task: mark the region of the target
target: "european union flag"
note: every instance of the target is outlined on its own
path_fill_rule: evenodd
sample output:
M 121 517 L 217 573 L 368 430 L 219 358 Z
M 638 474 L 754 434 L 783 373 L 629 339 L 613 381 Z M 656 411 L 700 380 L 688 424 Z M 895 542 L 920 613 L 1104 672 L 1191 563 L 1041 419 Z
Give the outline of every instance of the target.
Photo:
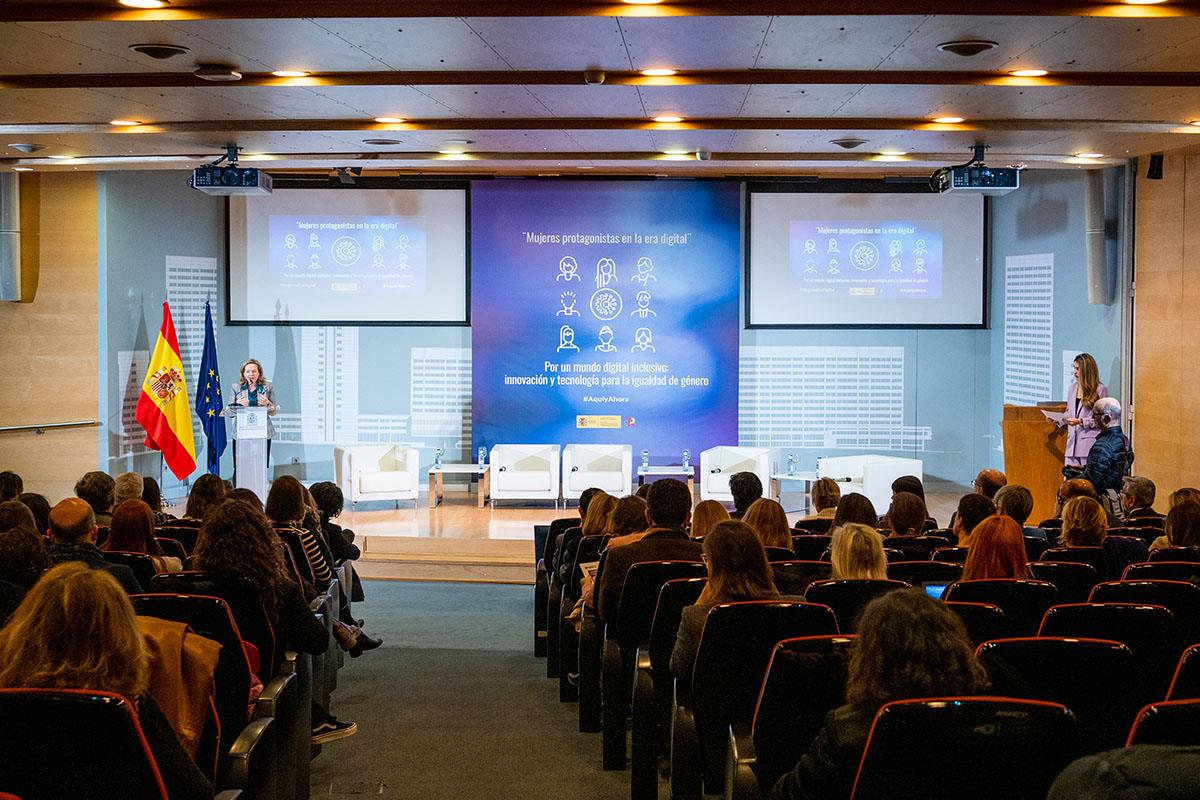
M 205 340 L 196 393 L 196 412 L 202 423 L 202 427 L 207 440 L 207 472 L 220 475 L 220 458 L 227 446 L 227 436 L 225 418 L 220 415 L 224 406 L 221 393 L 221 387 L 210 305 L 206 301 Z

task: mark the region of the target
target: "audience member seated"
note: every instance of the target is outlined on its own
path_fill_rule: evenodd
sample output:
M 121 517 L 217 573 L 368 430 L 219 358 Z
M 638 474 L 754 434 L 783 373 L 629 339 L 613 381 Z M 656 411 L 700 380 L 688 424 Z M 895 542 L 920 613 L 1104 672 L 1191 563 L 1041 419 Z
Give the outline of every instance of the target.
M 609 537 L 606 547 L 610 548 L 623 546 L 638 541 L 644 536 L 647 525 L 646 511 L 647 507 L 645 500 L 635 495 L 630 495 L 617 500 L 609 514 L 604 534 Z M 728 514 L 720 503 L 713 501 L 704 501 L 715 505 L 728 519 Z M 694 530 L 697 518 L 693 515 L 692 524 Z
M 595 606 L 601 620 L 608 623 L 610 615 L 615 616 L 627 572 L 632 564 L 645 561 L 662 560 L 677 560 L 700 561 L 702 545 L 690 539 L 685 531 L 690 515 L 692 495 L 686 484 L 675 479 L 663 478 L 653 483 L 647 497 L 647 517 L 650 527 L 639 541 L 607 551 L 596 579 Z
M 831 577 L 836 580 L 887 580 L 887 560 L 883 550 L 881 535 L 873 527 L 858 523 L 847 523 L 839 527 L 834 531 L 830 548 L 831 566 Z
M 971 543 L 971 535 L 977 525 L 988 517 L 996 513 L 996 507 L 992 500 L 981 494 L 977 493 L 962 496 L 954 516 L 953 530 L 958 540 L 958 547 L 969 547 Z
M 731 519 L 717 524 L 704 540 L 702 555 L 709 578 L 696 603 L 683 609 L 675 645 L 670 658 L 671 672 L 685 685 L 690 685 L 693 668 L 707 614 L 716 604 L 739 601 L 777 599 L 780 595 L 775 585 L 764 547 L 756 533 L 747 522 Z
M 152 477 L 142 476 L 142 493 L 141 498 L 151 509 L 154 515 L 156 527 L 163 525 L 176 518 L 163 510 L 163 503 L 159 483 Z
M 1082 757 L 1068 765 L 1058 776 L 1049 790 L 1046 800 L 1182 800 L 1200 797 L 1200 746 L 1152 745 L 1140 744 Z
M 820 733 L 792 772 L 780 779 L 770 794 L 771 800 L 832 800 L 850 796 L 871 726 L 879 707 L 896 700 L 927 697 L 975 695 L 987 688 L 987 674 L 974 656 L 974 648 L 958 616 L 919 590 L 907 589 L 890 592 L 872 601 L 863 612 L 848 669 L 846 704 L 830 712 Z
M 557 540 L 551 548 L 552 557 L 550 563 L 546 565 L 548 571 L 556 576 L 560 573 L 567 549 L 570 545 L 572 554 L 575 550 L 572 541 L 580 536 L 583 522 L 586 518 L 591 499 L 603 490 L 596 487 L 590 487 L 582 491 L 578 501 L 579 525 L 569 527 L 557 536 Z M 644 488 L 648 488 L 649 484 L 645 484 L 638 489 Z
M 1169 507 L 1172 508 L 1188 499 L 1196 502 L 1200 502 L 1200 490 L 1192 487 L 1183 487 L 1173 492 L 1169 499 Z
M 1093 405 L 1093 416 L 1101 428 L 1088 453 L 1087 461 L 1081 476 L 1091 481 L 1096 492 L 1098 500 L 1102 502 L 1112 518 L 1116 520 L 1116 512 L 1119 506 L 1118 496 L 1124 477 L 1129 473 L 1134 457 L 1128 441 L 1121 429 L 1122 410 L 1119 401 L 1111 397 L 1102 397 Z
M 975 492 L 984 496 L 994 501 L 995 496 L 998 491 L 1007 484 L 1007 478 L 1004 472 L 994 469 L 983 469 L 978 473 L 973 485 Z
M 1048 538 L 1045 530 L 1039 527 L 1025 525 L 1033 508 L 1033 499 L 1032 494 L 1025 486 L 1018 484 L 1007 484 L 999 489 L 994 498 L 997 512 L 1013 519 L 1022 530 L 1022 536 L 1036 538 L 1044 541 Z
M 91 568 L 105 571 L 111 574 L 129 594 L 140 594 L 143 590 L 129 566 L 108 563 L 95 543 L 98 529 L 94 512 L 91 506 L 81 498 L 66 498 L 51 510 L 49 518 L 49 529 L 53 543 L 47 551 L 52 564 L 75 561 L 84 563 Z
M 797 523 L 799 527 L 803 527 L 803 522 L 817 520 L 832 520 L 836 513 L 841 494 L 840 488 L 835 480 L 829 477 L 822 477 L 813 483 L 811 491 L 811 503 L 813 513 L 801 518 Z
M 119 475 L 114 479 L 113 500 L 113 509 L 125 500 L 134 499 L 141 499 L 144 489 L 144 480 L 140 474 L 133 472 L 127 472 Z
M 754 502 L 763 497 L 763 487 L 760 479 L 754 472 L 737 472 L 730 477 L 729 485 L 735 508 L 730 517 L 740 519 L 747 511 Z
M 361 556 L 361 549 L 354 543 L 355 535 L 354 531 L 344 528 L 333 520 L 340 516 L 344 508 L 344 494 L 341 488 L 331 481 L 322 481 L 314 484 L 308 488 L 309 495 L 316 507 L 318 523 L 321 531 L 325 534 L 336 563 L 358 560 Z M 362 602 L 365 598 L 359 576 L 354 572 L 351 601 Z
M 44 536 L 24 525 L 6 528 L 0 525 L 0 628 L 4 625 L 27 593 L 49 566 Z
M 50 505 L 46 497 L 36 493 L 21 493 L 17 499 L 27 507 L 33 515 L 35 522 L 35 530 L 40 534 L 44 535 L 48 532 Z
M 742 517 L 743 521 L 753 529 L 764 547 L 772 547 L 790 550 L 792 546 L 792 531 L 788 523 L 786 513 L 778 502 L 767 498 L 761 498 L 750 505 Z
M 183 567 L 178 558 L 164 555 L 154 535 L 154 520 L 153 513 L 149 506 L 140 499 L 127 499 L 117 505 L 113 512 L 109 535 L 101 549 L 103 553 L 110 551 L 140 553 L 149 555 L 154 563 L 156 572 L 160 573 L 181 571 Z
M 924 503 L 926 499 L 923 484 L 920 478 L 914 475 L 904 475 L 895 479 L 891 485 L 892 497 L 904 491 L 918 496 Z M 927 516 L 924 529 L 934 529 L 938 527 L 937 521 L 933 517 Z M 886 514 L 879 520 L 878 527 L 882 529 L 891 528 Z
M 635 492 L 635 495 L 645 500 L 647 498 L 651 484 L 652 483 L 644 483 L 639 486 Z
M 252 490 L 247 488 L 235 488 L 226 495 L 225 500 L 236 500 L 248 503 L 261 512 L 265 513 L 263 500 Z
M 976 526 L 971 535 L 971 544 L 963 570 L 962 580 L 993 579 L 1028 579 L 1032 577 L 1028 568 L 1024 538 L 1019 524 L 1008 516 L 998 513 L 987 518 Z
M 21 477 L 13 471 L 6 470 L 0 472 L 0 502 L 15 499 L 24 492 L 23 481 Z
M 889 537 L 898 537 L 917 536 L 922 534 L 927 513 L 924 500 L 916 494 L 905 492 L 899 492 L 893 496 L 891 505 L 886 516 L 888 521 Z
M 85 689 L 112 692 L 126 696 L 135 704 L 140 724 L 171 800 L 189 800 L 213 797 L 212 785 L 183 749 L 162 712 L 148 692 L 149 656 L 129 599 L 110 575 L 78 563 L 64 563 L 53 568 L 33 587 L 0 635 L 0 688 Z M 119 782 L 122 776 L 98 774 L 92 777 L 98 782 Z M 74 747 L 87 747 L 87 742 L 78 742 Z
M 558 574 L 560 582 L 565 586 L 570 583 L 580 542 L 587 537 L 599 537 L 604 535 L 608 529 L 611 513 L 618 503 L 616 498 L 601 490 L 596 490 L 592 495 L 587 505 L 587 514 L 580 526 L 579 535 L 564 539 L 564 549 L 561 554 Z
M 1158 525 L 1163 524 L 1163 515 L 1152 508 L 1156 495 L 1156 486 L 1150 479 L 1139 476 L 1126 476 L 1123 480 L 1120 496 L 1123 523 L 1128 526 L 1136 526 L 1142 523 Z
M 275 534 L 268 519 L 255 507 L 242 501 L 230 500 L 215 508 L 199 531 L 192 568 L 220 577 L 244 578 L 254 585 L 266 609 L 277 636 L 285 648 L 316 655 L 325 652 L 329 642 L 324 627 L 315 617 L 298 584 L 289 578 Z M 347 737 L 357 732 L 356 723 L 339 721 L 314 703 L 312 727 L 313 743 L 320 744 Z
M 190 490 L 182 519 L 202 523 L 206 520 L 208 515 L 222 503 L 227 493 L 224 481 L 219 476 L 207 473 L 198 478 Z
M 96 525 L 106 527 L 110 524 L 114 493 L 114 480 L 104 472 L 96 471 L 88 471 L 74 486 L 75 495 L 87 503 L 94 512 Z
M 1107 526 L 1107 517 L 1099 502 L 1089 497 L 1080 496 L 1070 499 L 1063 508 L 1062 519 L 1062 530 L 1059 545 L 1067 547 L 1098 547 L 1102 545 Z
M 1165 534 L 1155 539 L 1148 548 L 1153 552 L 1168 547 L 1187 547 L 1200 548 L 1200 502 L 1189 499 L 1185 499 L 1171 508 L 1166 517 L 1165 526 Z
M 289 532 L 299 538 L 312 569 L 317 591 L 325 591 L 334 580 L 332 554 L 325 539 L 315 527 L 315 518 L 306 502 L 304 488 L 297 479 L 288 474 L 274 479 L 268 494 L 265 513 L 277 531 Z M 350 619 L 346 619 L 343 605 L 341 616 L 333 621 L 334 636 L 339 645 L 353 657 L 357 657 L 364 652 L 378 648 L 383 640 L 370 638 Z
M 34 517 L 32 511 L 23 503 L 15 499 L 11 499 L 0 502 L 0 531 L 18 527 L 31 530 L 36 530 Z
M 712 529 L 718 523 L 731 518 L 729 513 L 723 504 L 718 501 L 710 499 L 699 502 L 693 509 L 689 534 L 693 539 L 702 540 Z
M 1065 505 L 1070 499 L 1081 496 L 1096 499 L 1095 489 L 1089 480 L 1082 478 L 1073 478 L 1062 481 L 1056 493 L 1056 501 L 1053 517 L 1039 522 L 1038 527 L 1047 528 L 1060 528 L 1062 512 Z
M 837 530 L 840 526 L 849 523 L 856 523 L 866 525 L 874 528 L 877 523 L 878 515 L 876 510 L 870 500 L 866 496 L 859 493 L 849 493 L 841 497 L 838 503 L 830 529 L 831 534 Z

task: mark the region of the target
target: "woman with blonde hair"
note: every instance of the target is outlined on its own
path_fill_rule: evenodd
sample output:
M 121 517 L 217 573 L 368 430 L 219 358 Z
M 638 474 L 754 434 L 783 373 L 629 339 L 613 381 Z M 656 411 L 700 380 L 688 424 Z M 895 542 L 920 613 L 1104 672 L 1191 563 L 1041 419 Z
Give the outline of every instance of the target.
M 887 579 L 887 561 L 882 544 L 882 537 L 874 528 L 860 523 L 849 523 L 839 527 L 833 534 L 830 547 L 833 579 L 842 580 L 852 580 L 865 579 L 880 580 Z
M 991 579 L 1009 579 L 1014 578 L 1027 579 L 1032 577 L 1026 563 L 1027 559 L 1023 533 L 1020 525 L 1008 515 L 995 514 L 980 522 L 973 530 L 970 537 L 971 544 L 964 567 L 962 580 Z
M 813 483 L 811 491 L 811 501 L 813 513 L 802 518 L 799 522 L 828 519 L 832 520 L 837 510 L 838 504 L 841 498 L 841 491 L 837 481 L 829 477 L 822 477 Z
M 745 520 L 728 520 L 716 524 L 703 541 L 702 556 L 707 570 L 708 580 L 695 605 L 684 607 L 670 663 L 672 673 L 689 685 L 705 619 L 710 609 L 717 604 L 736 601 L 777 599 L 779 595 L 764 547 L 754 529 Z
M 1165 531 L 1163 536 L 1157 537 L 1149 547 L 1151 552 L 1172 546 L 1200 548 L 1200 503 L 1190 499 L 1185 499 L 1173 504 L 1165 519 Z
M 51 569 L 32 587 L 0 635 L 0 688 L 84 689 L 122 694 L 134 704 L 144 736 L 159 768 L 167 793 L 173 800 L 212 799 L 212 786 L 183 748 L 159 707 L 149 693 L 149 656 L 129 598 L 115 579 L 104 570 L 94 570 L 80 562 L 66 562 Z M 88 776 L 90 781 L 113 784 L 108 791 L 96 790 L 98 795 L 117 796 L 123 776 L 105 773 Z M 87 748 L 91 743 L 79 740 L 72 747 Z M 68 741 L 73 733 L 64 729 L 63 735 Z
M 707 536 L 714 526 L 718 523 L 731 518 L 729 513 L 723 504 L 718 501 L 710 499 L 701 501 L 693 509 L 689 534 L 691 538 L 700 540 Z
M 1101 427 L 1093 414 L 1093 407 L 1098 399 L 1108 396 L 1107 388 L 1099 379 L 1097 363 L 1089 353 L 1081 353 L 1074 358 L 1074 380 L 1067 389 L 1067 416 L 1063 422 L 1069 427 L 1065 455 L 1065 466 L 1080 468 L 1086 465 L 1089 452 L 1100 431 Z
M 606 547 L 612 548 L 638 541 L 644 536 L 648 525 L 646 514 L 647 506 L 645 500 L 635 495 L 629 495 L 616 501 L 609 515 L 604 533 L 610 537 Z
M 1107 529 L 1107 517 L 1101 505 L 1095 500 L 1089 497 L 1080 496 L 1072 498 L 1065 504 L 1062 514 L 1062 530 L 1059 545 L 1069 547 L 1101 546 Z
M 767 498 L 760 498 L 750 505 L 742 519 L 747 524 L 755 531 L 764 547 L 773 547 L 787 549 L 792 549 L 791 532 L 784 509 L 778 502 Z
M 612 512 L 617 505 L 617 499 L 609 494 L 602 492 L 593 496 L 588 504 L 587 513 L 583 520 L 581 527 L 581 533 L 583 537 L 605 535 L 609 526 L 609 518 Z

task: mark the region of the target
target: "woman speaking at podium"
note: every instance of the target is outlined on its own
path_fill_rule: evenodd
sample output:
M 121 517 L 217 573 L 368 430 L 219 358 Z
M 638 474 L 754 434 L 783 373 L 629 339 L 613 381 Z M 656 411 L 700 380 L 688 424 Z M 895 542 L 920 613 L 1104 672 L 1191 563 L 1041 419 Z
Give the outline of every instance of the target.
M 1107 387 L 1099 381 L 1097 364 L 1090 354 L 1082 353 L 1074 358 L 1074 380 L 1067 389 L 1065 423 L 1068 427 L 1064 474 L 1070 471 L 1079 471 L 1086 464 L 1091 447 L 1101 429 L 1093 418 L 1093 406 L 1098 399 L 1108 396 Z
M 271 444 L 275 429 L 269 417 L 276 415 L 278 408 L 274 387 L 264 376 L 261 363 L 256 359 L 250 358 L 241 366 L 240 380 L 235 389 L 233 404 L 244 407 L 265 407 L 268 415 L 267 426 L 266 457 L 269 464 Z M 235 448 L 235 473 L 236 471 L 236 446 Z

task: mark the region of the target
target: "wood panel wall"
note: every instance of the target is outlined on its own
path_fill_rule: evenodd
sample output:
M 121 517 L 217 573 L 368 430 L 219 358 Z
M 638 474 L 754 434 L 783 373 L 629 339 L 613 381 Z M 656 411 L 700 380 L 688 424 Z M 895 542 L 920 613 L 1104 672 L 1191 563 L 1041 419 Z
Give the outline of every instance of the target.
M 0 303 L 0 374 L 4 383 L 0 396 L 0 426 L 98 419 L 98 195 L 96 174 L 71 172 L 21 175 L 22 262 L 30 277 L 36 274 L 37 288 L 32 303 Z M 22 476 L 26 490 L 45 494 L 52 503 L 73 494 L 73 484 L 86 471 L 98 468 L 98 430 L 94 427 L 47 431 L 40 435 L 30 432 L 0 433 L 0 469 L 11 469 Z
M 1144 159 L 1139 171 L 1136 200 L 1136 290 L 1134 305 L 1133 441 L 1135 453 L 1134 473 L 1151 478 L 1158 488 L 1157 508 L 1166 511 L 1168 493 L 1182 486 L 1200 486 L 1200 437 L 1196 436 L 1197 365 L 1200 361 L 1200 155 L 1166 154 L 1162 181 L 1146 179 Z

